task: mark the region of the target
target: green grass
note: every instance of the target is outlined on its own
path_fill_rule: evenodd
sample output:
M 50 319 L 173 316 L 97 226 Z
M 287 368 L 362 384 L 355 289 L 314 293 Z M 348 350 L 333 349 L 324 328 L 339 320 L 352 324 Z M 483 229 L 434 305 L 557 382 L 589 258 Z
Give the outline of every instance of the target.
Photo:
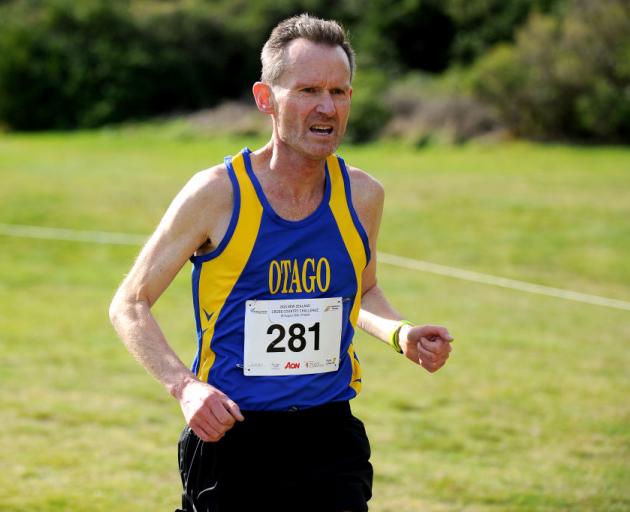
M 454 356 L 443 370 L 432 376 L 403 360 L 385 346 L 361 334 L 357 342 L 365 374 L 363 394 L 352 404 L 371 436 L 376 477 L 371 509 L 375 512 L 537 510 L 628 510 L 630 506 L 630 405 L 627 396 L 630 361 L 630 313 L 380 265 L 378 278 L 394 304 L 412 320 L 446 324 L 456 337 Z M 3 416 L 0 443 L 0 509 L 8 511 L 101 511 L 174 510 L 180 489 L 176 463 L 176 441 L 183 422 L 177 405 L 128 355 L 109 327 L 106 306 L 139 248 L 0 237 L 0 407 Z M 387 201 L 380 242 L 382 251 L 488 273 L 630 301 L 630 149 L 528 145 L 439 147 L 417 150 L 383 144 L 341 149 L 348 161 L 375 174 L 386 186 Z M 145 234 L 151 231 L 172 197 L 194 171 L 211 165 L 244 146 L 256 147 L 260 140 L 178 138 L 164 130 L 148 128 L 135 131 L 0 136 L 0 222 Z M 191 361 L 195 348 L 188 267 L 156 305 L 156 314 L 183 360 Z

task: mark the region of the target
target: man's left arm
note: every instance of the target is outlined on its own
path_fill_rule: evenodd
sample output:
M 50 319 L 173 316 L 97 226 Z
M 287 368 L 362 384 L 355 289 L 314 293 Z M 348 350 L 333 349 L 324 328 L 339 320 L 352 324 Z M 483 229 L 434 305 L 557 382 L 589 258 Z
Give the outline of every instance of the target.
M 376 272 L 376 248 L 384 201 L 383 187 L 374 179 L 359 169 L 350 168 L 353 203 L 362 224 L 368 235 L 371 255 L 371 259 L 362 276 L 362 303 L 357 326 L 366 332 L 401 351 L 406 357 L 432 373 L 443 367 L 450 354 L 452 337 L 445 327 L 434 325 L 409 325 L 391 305 L 377 283 Z

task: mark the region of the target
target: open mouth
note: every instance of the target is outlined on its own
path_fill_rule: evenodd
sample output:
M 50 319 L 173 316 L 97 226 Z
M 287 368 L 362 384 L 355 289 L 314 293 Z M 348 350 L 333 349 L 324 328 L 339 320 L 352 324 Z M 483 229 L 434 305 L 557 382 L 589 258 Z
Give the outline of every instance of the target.
M 332 134 L 333 130 L 333 128 L 329 126 L 321 125 L 314 125 L 310 127 L 310 131 L 313 133 L 320 135 L 328 135 Z

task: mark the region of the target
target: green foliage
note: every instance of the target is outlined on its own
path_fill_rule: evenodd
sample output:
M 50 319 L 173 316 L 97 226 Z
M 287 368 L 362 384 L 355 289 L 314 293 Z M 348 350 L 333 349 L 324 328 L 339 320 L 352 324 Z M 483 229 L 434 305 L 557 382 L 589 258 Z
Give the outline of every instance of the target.
M 193 6 L 153 13 L 141 20 L 134 16 L 127 2 L 98 0 L 77 3 L 56 0 L 45 2 L 17 2 L 13 4 L 0 33 L 0 118 L 16 129 L 34 129 L 87 127 L 181 109 L 191 109 L 214 103 L 222 98 L 238 96 L 242 91 L 233 85 L 242 82 L 244 70 L 251 70 L 251 66 L 238 67 L 241 56 L 251 53 L 246 41 L 212 16 L 212 11 Z
M 368 65 L 397 71 L 420 70 L 434 73 L 443 71 L 453 64 L 469 64 L 498 42 L 512 40 L 516 30 L 533 10 L 550 12 L 565 0 L 405 0 L 394 2 L 387 0 L 374 0 L 365 4 L 360 16 L 355 19 L 356 41 L 360 58 Z
M 366 69 L 359 72 L 354 80 L 351 113 L 347 133 L 348 140 L 352 142 L 365 142 L 375 139 L 391 116 L 390 111 L 385 102 L 385 93 L 388 86 L 387 75 L 379 71 Z
M 320 0 L 171 0 L 167 1 L 147 0 L 11 0 L 0 2 L 0 123 L 16 130 L 66 129 L 97 126 L 120 121 L 200 109 L 226 99 L 237 99 L 249 94 L 250 85 L 260 76 L 259 50 L 276 22 L 302 12 L 339 20 L 346 26 L 358 54 L 359 70 L 349 135 L 352 141 L 373 139 L 391 115 L 382 97 L 389 84 L 410 72 L 453 75 L 453 69 L 475 61 L 473 72 L 457 88 L 457 94 L 474 95 L 496 107 L 513 132 L 521 136 L 541 138 L 588 138 L 607 141 L 626 140 L 630 135 L 630 18 L 627 0 L 375 0 L 371 2 Z M 515 38 L 514 31 L 526 21 Z M 450 91 L 440 94 L 446 100 Z
M 233 29 L 214 14 L 211 10 L 195 3 L 164 13 L 159 13 L 138 22 L 154 56 L 154 81 L 156 88 L 156 103 L 153 107 L 158 111 L 177 109 L 194 109 L 213 104 L 223 98 L 235 98 L 249 88 L 250 82 L 245 80 L 258 70 L 258 64 L 253 71 L 252 63 L 258 60 L 249 37 Z
M 45 5 L 39 3 L 23 2 L 14 7 L 14 16 L 6 20 L 0 35 L 0 117 L 17 129 L 67 128 L 79 125 L 92 125 L 121 118 L 125 107 L 131 107 L 130 116 L 144 108 L 135 102 L 134 84 L 144 79 L 149 55 L 137 30 L 124 14 L 119 3 L 92 2 L 74 7 L 70 3 L 59 1 Z M 28 16 L 19 12 L 29 10 L 35 6 Z
M 508 125 L 519 135 L 540 138 L 574 137 L 601 140 L 627 140 L 630 136 L 630 29 L 630 9 L 624 0 L 571 0 L 562 18 L 536 14 L 531 16 L 526 26 L 519 32 L 515 45 L 496 48 L 477 63 L 475 71 L 474 88 L 477 94 L 497 107 Z
M 387 0 L 375 0 L 366 3 L 359 23 L 356 29 L 356 44 L 360 61 L 368 66 L 395 71 L 402 71 L 410 69 L 418 69 L 434 72 L 442 71 L 448 66 L 450 46 L 453 38 L 453 23 L 444 10 L 443 3 L 436 0 L 409 0 L 394 2 Z
M 459 63 L 470 63 L 482 55 L 494 45 L 503 41 L 512 41 L 516 29 L 525 22 L 531 11 L 550 12 L 565 0 L 446 0 L 447 12 L 453 21 L 455 33 L 450 52 L 453 60 Z

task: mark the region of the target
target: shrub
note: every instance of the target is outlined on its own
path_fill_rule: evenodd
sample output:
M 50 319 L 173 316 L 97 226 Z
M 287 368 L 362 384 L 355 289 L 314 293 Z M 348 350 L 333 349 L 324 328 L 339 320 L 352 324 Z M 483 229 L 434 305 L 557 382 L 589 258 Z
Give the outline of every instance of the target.
M 427 75 L 413 73 L 399 80 L 391 86 L 386 95 L 386 104 L 392 113 L 392 117 L 383 132 L 383 136 L 400 139 L 418 146 L 434 141 L 445 143 L 462 143 L 474 138 L 491 136 L 495 138 L 501 132 L 502 128 L 493 109 L 467 94 L 462 83 L 466 81 L 465 73 L 456 70 L 438 78 Z
M 194 109 L 213 104 L 223 97 L 238 97 L 250 82 L 243 81 L 243 73 L 252 67 L 233 65 L 242 61 L 242 56 L 252 54 L 255 60 L 258 54 L 247 47 L 247 40 L 216 19 L 210 10 L 194 4 L 151 14 L 141 19 L 134 16 L 128 3 L 123 1 L 90 0 L 77 3 L 60 0 L 33 3 L 25 0 L 11 4 L 0 31 L 0 118 L 16 129 L 62 129 L 92 126 L 179 110 Z
M 519 33 L 515 45 L 497 47 L 476 64 L 473 82 L 474 91 L 481 98 L 496 106 L 505 122 L 519 135 L 546 139 L 563 138 L 567 137 L 615 142 L 630 140 L 630 8 L 624 0 L 571 0 L 563 17 L 553 17 L 535 14 Z
M 117 3 L 91 2 L 72 7 L 69 3 L 58 1 L 42 5 L 29 14 L 16 15 L 4 24 L 0 33 L 0 117 L 17 129 L 69 128 L 76 126 L 89 126 L 144 112 L 143 100 L 138 101 L 137 83 L 145 78 L 150 56 L 136 28 Z M 17 11 L 29 8 L 29 1 L 12 7 Z
M 522 25 L 527 19 L 529 14 L 534 10 L 545 13 L 554 10 L 564 0 L 446 0 L 446 11 L 452 19 L 455 27 L 455 34 L 450 52 L 455 62 L 469 64 L 485 53 L 493 46 L 501 42 L 513 42 L 516 29 Z
M 387 75 L 374 69 L 360 69 L 353 83 L 353 92 L 351 111 L 347 134 L 347 139 L 352 142 L 367 142 L 377 137 L 385 126 L 391 115 L 385 103 L 385 95 L 388 85 Z

